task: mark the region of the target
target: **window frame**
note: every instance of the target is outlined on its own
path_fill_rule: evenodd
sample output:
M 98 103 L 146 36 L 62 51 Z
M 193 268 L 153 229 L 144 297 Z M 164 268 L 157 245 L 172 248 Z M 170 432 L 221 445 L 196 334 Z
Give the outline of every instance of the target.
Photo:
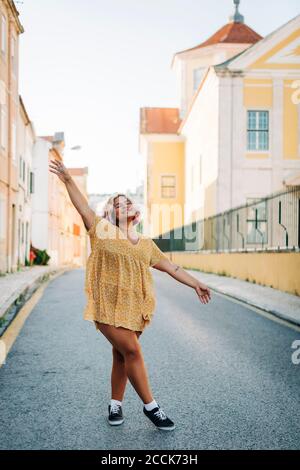
M 1 43 L 0 47 L 1 51 L 3 57 L 6 57 L 7 49 L 7 20 L 6 16 L 2 13 L 1 14 Z
M 270 154 L 270 146 L 271 142 L 270 135 L 270 124 L 271 114 L 270 110 L 265 108 L 258 109 L 260 108 L 247 108 L 246 113 L 246 149 L 247 153 L 261 153 Z M 259 148 L 259 132 L 267 132 L 267 149 Z M 260 129 L 259 126 L 260 120 L 259 113 L 267 113 L 267 129 Z M 256 133 L 256 137 L 255 142 L 256 146 L 255 149 L 249 147 L 249 132 Z M 249 119 L 250 121 L 249 113 L 256 113 L 256 117 L 255 121 L 256 127 L 255 129 L 251 129 L 249 125 Z
M 173 199 L 177 197 L 177 175 L 174 173 L 163 173 L 159 176 L 161 176 L 160 181 L 160 190 L 161 198 L 164 199 Z M 163 178 L 166 177 L 173 177 L 174 179 L 174 186 L 172 185 L 163 185 Z M 166 188 L 174 188 L 174 195 L 172 196 L 164 196 L 163 193 L 163 189 Z
M 6 151 L 7 149 L 8 144 L 7 133 L 8 126 L 7 117 L 6 105 L 2 104 L 0 104 L 0 146 L 2 150 Z
M 16 55 L 17 47 L 17 40 L 15 36 L 13 34 L 11 37 L 11 68 L 13 77 L 16 78 L 17 74 L 17 53 Z

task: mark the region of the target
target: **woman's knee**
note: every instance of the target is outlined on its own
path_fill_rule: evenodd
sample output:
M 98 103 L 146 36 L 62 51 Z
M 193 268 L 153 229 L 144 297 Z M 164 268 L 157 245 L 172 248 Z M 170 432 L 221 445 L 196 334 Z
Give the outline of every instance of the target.
M 114 349 L 118 351 L 124 358 L 135 358 L 140 357 L 141 353 L 141 347 L 136 332 L 131 331 L 122 327 L 117 328 L 113 326 L 99 323 L 99 329 L 106 337 L 111 343 Z
M 125 344 L 127 345 L 122 345 L 122 349 L 121 350 L 117 349 L 114 345 L 112 348 L 112 351 L 114 359 L 121 362 L 125 362 L 126 358 L 128 360 L 132 359 L 130 360 L 136 359 L 141 357 L 141 348 L 139 344 Z
M 135 343 L 137 344 L 129 344 L 124 347 L 123 354 L 125 360 L 131 360 L 140 359 L 142 355 L 142 353 L 141 348 L 139 343 Z

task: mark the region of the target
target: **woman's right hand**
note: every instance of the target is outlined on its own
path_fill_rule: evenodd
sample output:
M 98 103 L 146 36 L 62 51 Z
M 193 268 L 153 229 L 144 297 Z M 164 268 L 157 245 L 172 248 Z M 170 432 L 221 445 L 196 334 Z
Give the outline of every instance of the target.
M 56 174 L 63 183 L 65 183 L 69 182 L 72 178 L 67 169 L 62 162 L 61 162 L 57 160 L 51 160 L 49 164 L 49 168 L 52 173 Z

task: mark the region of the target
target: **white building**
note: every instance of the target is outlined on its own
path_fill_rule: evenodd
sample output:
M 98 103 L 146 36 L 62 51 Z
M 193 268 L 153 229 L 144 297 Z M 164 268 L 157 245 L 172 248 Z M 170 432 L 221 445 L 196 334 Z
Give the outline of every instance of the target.
M 85 265 L 87 257 L 87 233 L 80 215 L 72 203 L 64 183 L 49 169 L 50 160 L 63 161 L 65 144 L 63 132 L 59 132 L 52 136 L 37 137 L 34 149 L 34 159 L 35 187 L 32 208 L 32 243 L 35 248 L 46 251 L 50 257 L 49 265 L 72 265 L 81 266 Z M 71 168 L 69 171 L 82 194 L 87 198 L 86 192 L 88 168 Z
M 219 32 L 208 41 L 174 59 L 179 72 L 183 121 L 178 131 L 185 139 L 185 223 L 217 214 L 280 190 L 300 171 L 300 115 L 297 91 L 300 87 L 300 15 L 262 39 L 256 39 L 250 47 L 245 38 L 254 34 L 243 22 L 243 18 L 237 13 L 229 24 L 224 27 L 223 32 L 235 30 L 234 39 L 241 42 L 236 47 L 237 54 L 232 55 L 234 49 L 230 43 L 223 43 L 225 36 Z M 219 63 L 220 59 L 225 57 L 229 50 L 231 58 Z M 208 60 L 198 77 L 200 64 Z M 216 40 L 217 44 L 210 44 Z
M 18 169 L 19 167 L 18 178 L 19 183 L 18 196 L 17 225 L 17 235 L 18 265 L 25 265 L 29 260 L 31 236 L 31 216 L 32 194 L 34 190 L 33 156 L 33 149 L 35 141 L 35 133 L 33 125 L 28 116 L 22 99 L 20 95 L 19 100 L 19 112 L 17 130 L 17 147 Z

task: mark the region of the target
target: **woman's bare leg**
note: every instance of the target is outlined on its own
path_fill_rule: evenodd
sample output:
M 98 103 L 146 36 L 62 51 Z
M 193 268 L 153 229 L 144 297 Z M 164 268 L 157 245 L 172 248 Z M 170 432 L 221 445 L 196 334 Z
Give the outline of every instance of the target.
M 99 329 L 102 333 L 119 352 L 123 356 L 124 360 L 126 373 L 132 385 L 144 403 L 152 402 L 153 398 L 148 380 L 147 372 L 142 353 L 141 347 L 136 334 L 134 331 L 122 327 L 118 327 L 101 323 L 98 323 Z
M 111 376 L 111 398 L 117 400 L 122 401 L 124 397 L 127 381 L 128 377 L 126 371 L 124 358 L 113 345 L 112 351 L 113 357 L 113 362 Z
M 112 347 L 113 361 L 111 377 L 111 398 L 117 400 L 121 401 L 123 400 L 128 379 L 125 365 L 125 361 L 123 356 L 113 345 Z M 139 339 L 141 332 L 136 330 L 136 334 Z

